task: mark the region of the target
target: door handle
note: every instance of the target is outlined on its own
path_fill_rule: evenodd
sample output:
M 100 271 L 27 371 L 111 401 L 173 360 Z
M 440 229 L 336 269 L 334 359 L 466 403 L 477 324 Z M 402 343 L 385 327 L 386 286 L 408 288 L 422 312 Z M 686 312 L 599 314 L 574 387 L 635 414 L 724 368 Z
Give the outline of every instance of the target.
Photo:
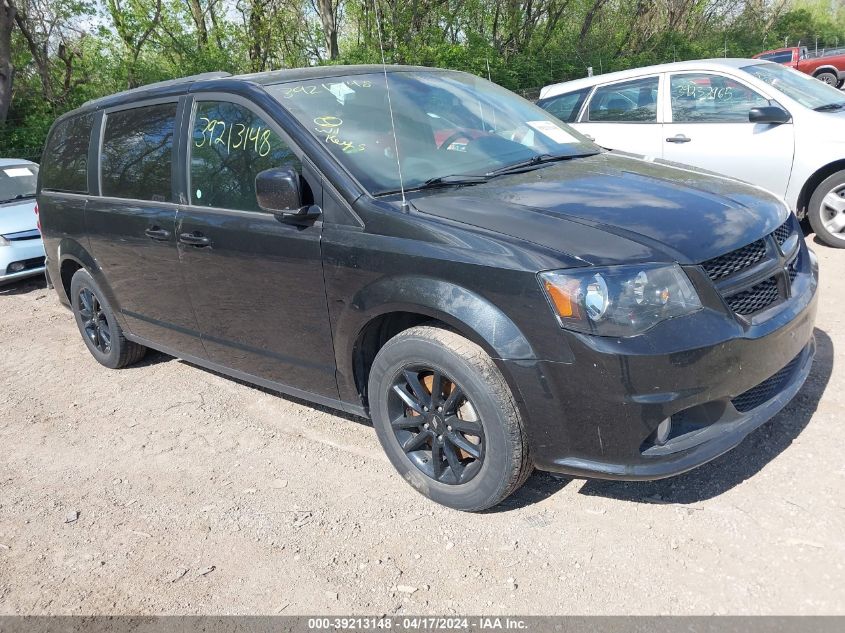
M 666 142 L 673 143 L 686 143 L 691 141 L 692 139 L 688 137 L 683 134 L 678 134 L 673 137 L 666 138 Z
M 157 226 L 153 226 L 145 230 L 145 235 L 150 238 L 155 240 L 164 241 L 169 240 L 171 233 L 164 229 L 162 229 Z
M 207 237 L 195 232 L 196 233 L 180 233 L 179 240 L 181 243 L 193 246 L 202 247 L 208 246 L 211 244 L 211 240 Z

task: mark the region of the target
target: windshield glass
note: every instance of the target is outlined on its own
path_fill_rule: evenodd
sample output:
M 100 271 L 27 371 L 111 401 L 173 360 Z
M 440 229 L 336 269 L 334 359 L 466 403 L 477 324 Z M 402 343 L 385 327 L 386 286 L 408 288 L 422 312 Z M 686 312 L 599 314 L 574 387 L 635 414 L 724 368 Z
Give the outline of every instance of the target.
M 19 164 L 21 165 L 0 166 L 0 203 L 6 202 L 18 199 L 30 198 L 35 196 L 38 168 L 36 165 L 28 164 Z
M 457 175 L 480 175 L 541 156 L 551 155 L 568 157 L 596 153 L 599 148 L 551 115 L 507 90 L 474 76 L 452 72 L 422 72 L 403 71 L 388 73 L 388 77 L 401 169 L 405 187 L 411 189 L 433 179 Z M 334 156 L 373 194 L 392 192 L 399 190 L 399 173 L 383 72 L 270 85 L 266 89 L 331 151 Z
M 762 63 L 743 67 L 742 70 L 767 83 L 802 105 L 812 109 L 832 104 L 845 102 L 845 95 L 835 88 L 807 75 L 781 65 L 772 63 Z

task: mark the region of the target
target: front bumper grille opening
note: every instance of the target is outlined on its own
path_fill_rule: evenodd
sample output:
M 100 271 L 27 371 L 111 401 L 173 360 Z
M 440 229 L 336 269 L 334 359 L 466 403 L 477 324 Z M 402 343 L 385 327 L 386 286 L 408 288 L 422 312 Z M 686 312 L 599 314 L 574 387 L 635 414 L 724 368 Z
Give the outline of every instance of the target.
M 13 262 L 8 265 L 6 270 L 6 274 L 14 274 L 43 267 L 45 264 L 45 256 L 23 260 L 19 262 Z M 13 270 L 12 267 L 16 264 L 20 264 L 22 263 L 24 267 L 19 270 Z
M 702 266 L 711 280 L 717 281 L 749 267 L 763 259 L 766 254 L 766 246 L 764 240 L 760 239 L 743 247 L 704 262 Z
M 731 402 L 736 410 L 742 413 L 748 412 L 767 402 L 773 398 L 780 392 L 790 379 L 801 359 L 801 353 L 774 375 L 731 400 Z
M 771 277 L 745 290 L 724 299 L 733 312 L 741 316 L 750 316 L 768 307 L 777 301 L 780 297 L 777 281 L 775 277 Z

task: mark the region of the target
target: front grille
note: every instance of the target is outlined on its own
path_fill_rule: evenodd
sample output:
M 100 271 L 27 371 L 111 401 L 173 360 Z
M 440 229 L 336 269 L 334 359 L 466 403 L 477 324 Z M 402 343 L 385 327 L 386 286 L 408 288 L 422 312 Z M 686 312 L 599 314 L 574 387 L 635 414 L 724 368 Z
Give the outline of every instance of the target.
M 766 236 L 738 249 L 703 262 L 701 266 L 720 292 L 731 311 L 742 317 L 749 317 L 786 298 L 780 289 L 779 279 L 784 278 L 783 287 L 788 286 L 785 277 L 789 277 L 789 287 L 798 273 L 798 256 L 787 265 L 783 262 L 780 248 L 774 248 L 773 241 L 781 248 L 793 231 L 792 216 Z M 762 275 L 754 274 L 746 285 L 739 283 L 739 289 L 732 278 L 757 265 Z M 765 276 L 767 267 L 771 268 L 766 279 L 760 281 L 760 276 Z M 771 266 L 764 267 L 764 263 Z
M 40 257 L 28 259 L 21 262 L 14 262 L 9 265 L 6 270 L 6 274 L 13 274 L 43 267 L 45 264 L 45 257 Z M 12 270 L 12 266 L 18 263 L 23 263 L 24 265 L 23 269 L 16 271 Z
M 728 277 L 734 273 L 745 269 L 760 261 L 766 255 L 766 248 L 764 240 L 760 239 L 746 246 L 728 253 L 709 260 L 702 264 L 707 274 L 711 280 L 716 281 Z
M 754 409 L 775 397 L 783 388 L 791 377 L 801 358 L 801 353 L 783 368 L 774 375 L 731 400 L 732 403 L 736 410 L 742 413 L 748 412 Z
M 726 302 L 733 312 L 742 316 L 747 316 L 763 310 L 779 299 L 779 293 L 777 281 L 773 276 L 755 285 L 748 289 L 726 298 Z
M 779 246 L 782 246 L 791 233 L 790 218 L 773 232 L 772 236 L 773 235 Z

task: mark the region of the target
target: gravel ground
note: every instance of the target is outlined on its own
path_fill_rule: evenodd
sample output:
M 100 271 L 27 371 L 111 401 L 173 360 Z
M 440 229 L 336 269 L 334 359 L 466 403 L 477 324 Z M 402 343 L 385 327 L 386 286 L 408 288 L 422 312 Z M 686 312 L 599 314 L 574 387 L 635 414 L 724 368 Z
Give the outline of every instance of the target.
M 845 251 L 812 244 L 821 259 L 822 295 L 817 326 L 818 356 L 806 387 L 782 413 L 723 457 L 686 475 L 658 482 L 630 483 L 587 481 L 536 473 L 519 493 L 494 511 L 472 515 L 437 507 L 413 491 L 392 471 L 368 423 L 232 381 L 165 355 L 152 354 L 137 366 L 115 372 L 99 366 L 84 348 L 70 314 L 39 281 L 0 288 L 0 614 L 294 614 L 315 613 L 656 614 L 845 614 L 845 468 L 843 464 L 845 389 Z

